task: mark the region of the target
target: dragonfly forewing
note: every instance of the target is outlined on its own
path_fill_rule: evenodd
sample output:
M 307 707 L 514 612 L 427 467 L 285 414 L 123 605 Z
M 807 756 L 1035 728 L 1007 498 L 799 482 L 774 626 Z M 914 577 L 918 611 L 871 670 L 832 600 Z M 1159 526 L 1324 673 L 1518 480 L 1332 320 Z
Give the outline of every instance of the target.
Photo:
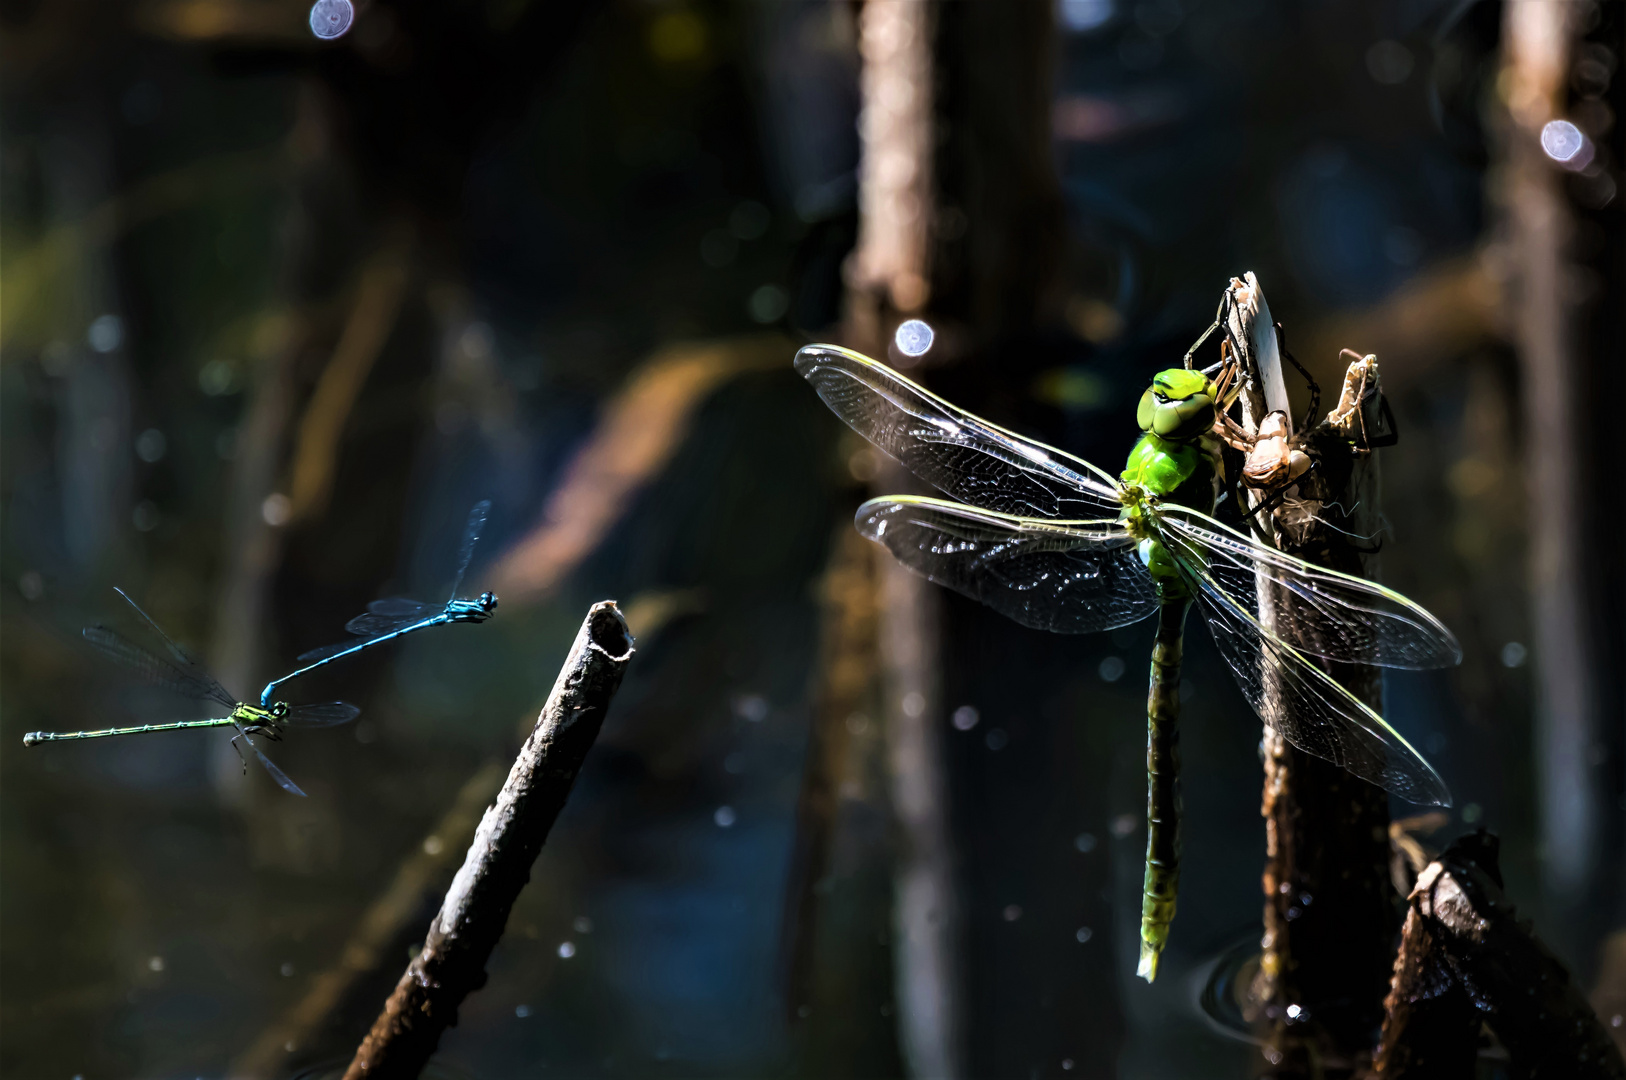
M 438 606 L 429 604 L 406 597 L 391 597 L 372 601 L 367 606 L 367 613 L 386 618 L 407 618 L 416 619 L 437 613 L 442 609 Z
M 438 615 L 443 609 L 437 606 L 405 600 L 390 601 L 374 601 L 367 613 L 354 617 L 346 623 L 345 629 L 354 636 L 372 637 L 391 632 Z M 381 612 L 378 608 L 388 602 L 391 606 L 390 610 Z
M 455 600 L 462 580 L 471 561 L 473 552 L 482 534 L 489 512 L 491 504 L 489 500 L 482 500 L 472 508 L 461 543 L 456 567 L 456 571 L 449 599 Z
M 361 710 L 354 705 L 344 702 L 328 702 L 330 703 L 293 705 L 280 723 L 290 727 L 316 728 L 338 726 L 355 720 L 359 715 Z
M 186 698 L 208 702 L 224 716 L 236 707 L 236 700 L 211 676 L 187 659 L 183 662 L 162 657 L 104 626 L 87 627 L 81 632 L 87 642 L 134 673 L 141 682 Z
M 941 399 L 891 369 L 857 353 L 830 345 L 811 345 L 799 350 L 794 365 L 830 408 L 854 430 L 918 476 L 955 499 L 980 508 L 1018 516 L 1080 520 L 1116 517 L 1122 508 L 1118 484 L 1110 475 L 1081 459 L 992 424 Z
M 1157 527 L 1166 547 L 1183 551 L 1188 560 L 1205 565 L 1217 585 L 1230 600 L 1257 618 L 1260 580 L 1273 584 L 1282 601 L 1274 606 L 1272 628 L 1279 638 L 1299 651 L 1332 660 L 1404 669 L 1445 668 L 1461 661 L 1461 648 L 1449 630 L 1431 613 L 1399 593 L 1362 578 L 1318 567 L 1265 545 L 1189 508 L 1171 506 L 1157 514 Z
M 857 512 L 856 525 L 862 535 L 885 545 L 901 563 L 931 580 L 985 604 L 1024 626 L 1061 633 L 1083 633 L 1106 630 L 1139 621 L 1156 611 L 1157 599 L 1153 584 L 1136 553 L 1136 541 L 1114 520 L 1059 522 L 1002 515 L 936 499 L 896 496 L 869 500 Z
M 1238 602 L 1222 589 L 1189 544 L 1178 544 L 1170 548 L 1208 623 L 1211 635 L 1246 698 L 1264 722 L 1301 751 L 1322 758 L 1412 803 L 1451 806 L 1450 791 L 1428 762 L 1377 713 L 1317 667 L 1292 646 L 1264 628 L 1254 612 Z

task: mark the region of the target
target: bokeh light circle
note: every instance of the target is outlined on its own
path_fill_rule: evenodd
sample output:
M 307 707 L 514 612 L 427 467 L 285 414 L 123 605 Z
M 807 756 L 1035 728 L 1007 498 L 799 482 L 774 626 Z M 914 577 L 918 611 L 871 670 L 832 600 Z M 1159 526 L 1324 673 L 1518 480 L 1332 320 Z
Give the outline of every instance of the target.
M 1582 152 L 1586 144 L 1586 138 L 1577 126 L 1566 120 L 1551 120 L 1542 129 L 1540 139 L 1543 150 L 1553 160 L 1563 163 L 1569 162 Z
M 354 8 L 349 0 L 317 0 L 310 10 L 309 25 L 314 35 L 320 39 L 329 40 L 342 36 L 351 26 L 354 16 Z
M 935 338 L 935 334 L 932 328 L 922 320 L 910 319 L 899 325 L 894 336 L 894 342 L 899 351 L 907 356 L 916 357 L 923 355 L 931 348 Z

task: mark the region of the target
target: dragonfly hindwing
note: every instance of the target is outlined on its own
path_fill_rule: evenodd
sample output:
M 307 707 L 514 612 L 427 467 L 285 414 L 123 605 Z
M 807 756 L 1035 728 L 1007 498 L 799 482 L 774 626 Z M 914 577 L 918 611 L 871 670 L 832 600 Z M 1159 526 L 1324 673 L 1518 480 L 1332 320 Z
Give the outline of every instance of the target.
M 1263 720 L 1298 749 L 1328 761 L 1411 802 L 1449 806 L 1452 800 L 1446 785 L 1416 750 L 1375 712 L 1264 625 L 1256 599 L 1250 602 L 1223 589 L 1207 568 L 1204 550 L 1179 531 L 1163 530 L 1163 541 L 1176 559 L 1209 624 L 1211 635 L 1246 698 Z
M 933 581 L 982 602 L 1025 626 L 1062 633 L 1083 633 L 1110 629 L 1144 619 L 1157 608 L 1154 585 L 1136 554 L 1136 541 L 1115 521 L 1053 521 L 1013 517 L 934 499 L 896 496 L 871 500 L 859 509 L 855 523 L 865 537 L 885 544 L 902 563 Z

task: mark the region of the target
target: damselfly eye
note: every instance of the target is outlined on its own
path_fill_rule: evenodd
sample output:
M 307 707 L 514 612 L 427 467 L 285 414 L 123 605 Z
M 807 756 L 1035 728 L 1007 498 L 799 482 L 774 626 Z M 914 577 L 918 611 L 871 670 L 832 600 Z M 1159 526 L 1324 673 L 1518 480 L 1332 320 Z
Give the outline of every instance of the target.
M 289 706 L 287 702 L 277 701 L 271 709 L 273 717 L 280 720 L 286 717 L 289 711 Z
M 498 605 L 498 599 L 492 592 L 483 592 L 479 598 L 480 605 L 487 611 L 493 610 Z

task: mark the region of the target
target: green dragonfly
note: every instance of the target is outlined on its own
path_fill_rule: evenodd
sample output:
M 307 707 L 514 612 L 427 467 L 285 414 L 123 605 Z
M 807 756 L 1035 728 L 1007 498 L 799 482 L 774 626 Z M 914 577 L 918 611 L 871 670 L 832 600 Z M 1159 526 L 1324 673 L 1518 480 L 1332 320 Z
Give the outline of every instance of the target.
M 1152 982 L 1174 915 L 1178 876 L 1177 720 L 1184 623 L 1194 602 L 1249 704 L 1287 741 L 1411 802 L 1449 806 L 1449 791 L 1430 765 L 1381 717 L 1307 658 L 1416 670 L 1459 663 L 1461 649 L 1448 629 L 1422 607 L 1382 585 L 1303 562 L 1232 529 L 1211 517 L 1223 472 L 1216 422 L 1235 396 L 1220 382 L 1190 368 L 1161 371 L 1138 405 L 1140 435 L 1118 480 L 1086 461 L 983 421 L 863 355 L 828 344 L 800 349 L 794 364 L 834 413 L 870 442 L 956 501 L 908 496 L 872 498 L 857 510 L 856 527 L 913 571 L 989 606 L 1025 626 L 1062 633 L 1102 632 L 1157 615 L 1148 700 L 1148 836 L 1138 974 Z M 1279 598 L 1262 612 L 1259 597 L 1264 585 Z
M 162 646 L 162 651 L 145 647 L 104 626 L 87 627 L 82 634 L 90 644 L 128 669 L 141 681 L 184 698 L 203 702 L 207 711 L 218 714 L 210 718 L 75 732 L 29 732 L 22 739 L 27 747 L 48 742 L 98 738 L 200 728 L 231 727 L 237 730 L 231 741 L 242 755 L 238 742 L 245 743 L 275 782 L 291 794 L 302 796 L 306 794 L 273 763 L 253 741 L 253 735 L 278 742 L 287 728 L 316 728 L 340 725 L 356 719 L 361 710 L 345 702 L 291 705 L 281 700 L 264 707 L 240 702 L 171 639 L 122 589 L 114 590 L 129 603 Z

